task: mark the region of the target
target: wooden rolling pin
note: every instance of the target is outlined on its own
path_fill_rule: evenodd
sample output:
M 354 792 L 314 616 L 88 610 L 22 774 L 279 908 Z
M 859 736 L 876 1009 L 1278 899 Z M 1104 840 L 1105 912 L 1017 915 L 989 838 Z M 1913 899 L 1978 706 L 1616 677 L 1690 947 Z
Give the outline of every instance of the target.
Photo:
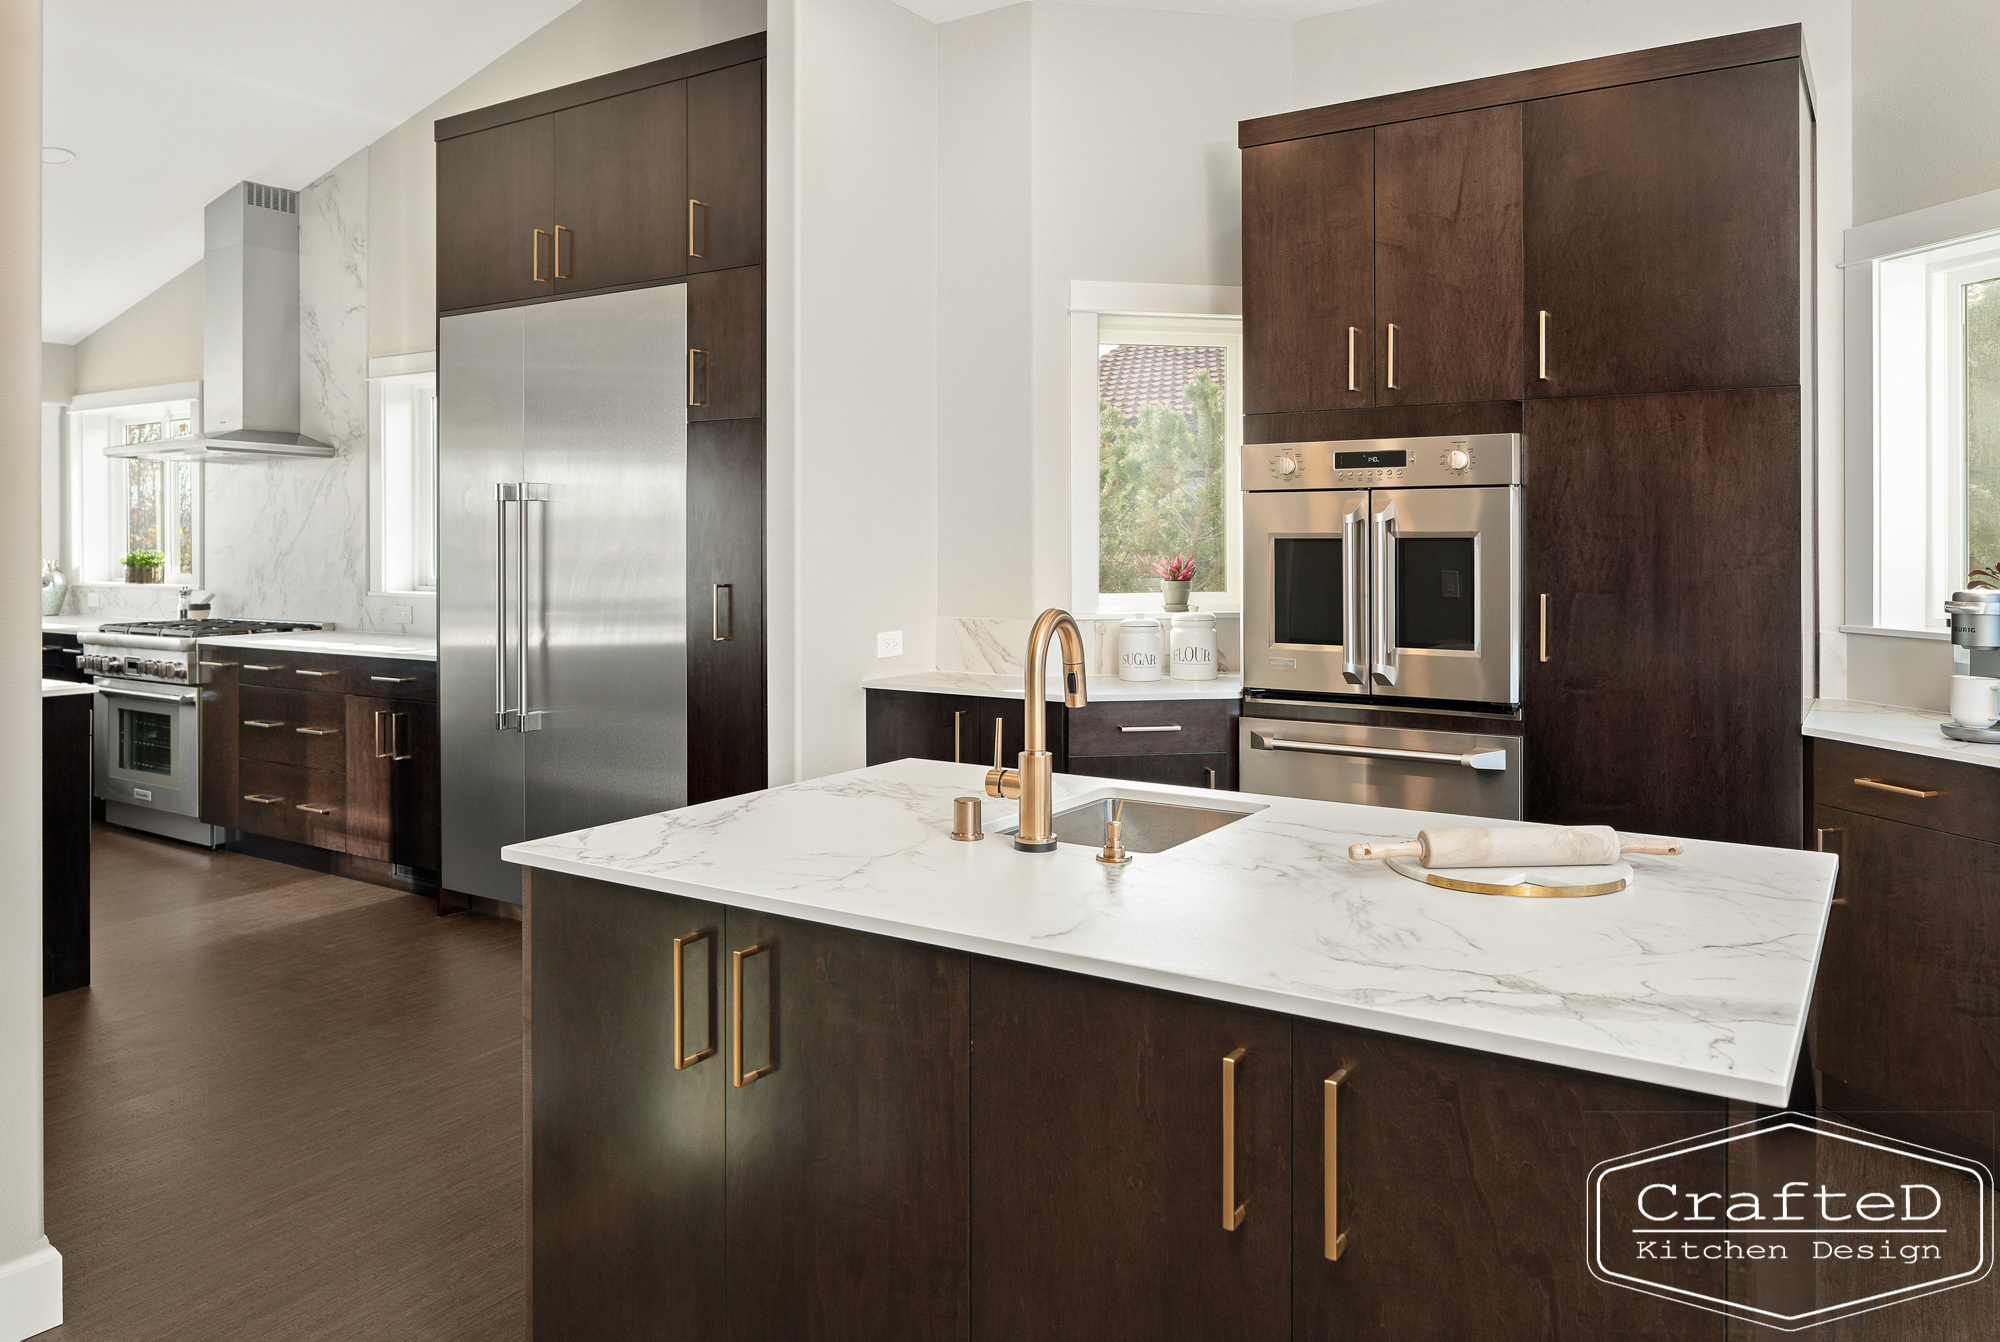
M 1415 841 L 1395 843 L 1360 843 L 1349 846 L 1350 859 L 1376 860 L 1394 857 L 1416 857 L 1429 869 L 1534 866 L 1578 866 L 1603 865 L 1617 861 L 1622 853 L 1680 855 L 1684 849 L 1678 839 L 1623 839 L 1609 826 L 1528 826 L 1500 828 L 1468 828 L 1423 830 Z

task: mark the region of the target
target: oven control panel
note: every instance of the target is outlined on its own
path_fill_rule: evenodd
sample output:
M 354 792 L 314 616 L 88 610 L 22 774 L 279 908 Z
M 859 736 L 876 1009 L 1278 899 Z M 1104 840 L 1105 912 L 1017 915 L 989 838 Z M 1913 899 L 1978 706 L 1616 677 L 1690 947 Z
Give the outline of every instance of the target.
M 1246 445 L 1241 450 L 1241 488 L 1245 491 L 1311 490 L 1506 485 L 1519 484 L 1522 438 L 1515 433 L 1436 437 Z

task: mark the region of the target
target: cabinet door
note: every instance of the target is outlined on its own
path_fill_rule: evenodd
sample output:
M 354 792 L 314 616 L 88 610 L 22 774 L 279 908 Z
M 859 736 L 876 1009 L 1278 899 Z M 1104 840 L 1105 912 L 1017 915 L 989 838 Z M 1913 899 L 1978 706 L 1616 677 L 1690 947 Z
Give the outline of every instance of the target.
M 1596 1281 L 1587 1268 L 1583 1209 L 1589 1172 L 1600 1161 L 1727 1126 L 1727 1105 L 1721 1100 L 1403 1039 L 1299 1020 L 1295 1025 L 1294 1110 L 1294 1336 L 1301 1341 L 1344 1338 L 1722 1338 L 1724 1320 L 1688 1306 Z M 1725 1295 L 1725 1263 L 1694 1260 L 1679 1286 L 1717 1296 Z M 1326 1257 L 1325 1197 L 1333 1187 L 1346 1248 L 1336 1261 Z M 1337 1122 L 1337 1177 L 1326 1175 L 1326 1126 L 1330 1116 Z M 1727 1188 L 1727 1156 L 1720 1147 L 1713 1156 L 1715 1188 Z M 1336 1103 L 1329 1108 L 1325 1081 L 1344 1069 Z
M 646 1339 L 650 1342 L 703 1342 L 725 1335 L 723 1280 L 725 1038 L 721 907 L 589 879 L 536 870 L 527 909 L 530 1064 L 531 1336 L 538 1339 Z M 684 977 L 676 1009 L 675 938 L 703 937 L 679 952 Z M 713 1050 L 683 1069 L 676 1060 Z
M 1795 848 L 1802 830 L 1800 602 L 1800 397 L 1796 388 L 1762 390 L 1529 402 L 1527 414 L 1528 477 L 1524 491 L 1526 598 L 1523 692 L 1526 818 L 1537 821 L 1611 825 L 1622 830 Z
M 688 666 L 688 793 L 690 804 L 761 789 L 767 785 L 766 704 L 763 589 L 764 425 L 760 418 L 689 424 L 688 435 L 688 609 L 691 615 Z
M 1375 404 L 1374 322 L 1374 130 L 1364 129 L 1244 149 L 1242 153 L 1243 281 L 1246 414 L 1347 408 Z
M 1836 808 L 1818 805 L 1813 816 L 1821 847 L 1841 855 L 1835 906 L 1830 913 L 1814 995 L 1816 1068 L 1884 1104 L 1913 1112 L 1990 1150 L 1997 1146 L 1994 1116 L 2000 1109 L 2000 1061 L 1994 1048 L 1995 984 L 2000 982 L 2000 909 L 1992 896 L 2000 887 L 2000 846 Z M 1913 986 L 1912 972 L 1921 972 L 1922 990 Z
M 762 264 L 764 247 L 764 62 L 757 61 L 699 75 L 688 80 L 687 198 L 685 205 L 687 271 L 702 272 Z
M 965 1336 L 967 1311 L 967 957 L 957 952 L 731 908 L 723 964 L 733 974 L 733 953 L 760 948 L 742 961 L 743 990 L 723 1055 L 733 1085 L 728 1089 L 726 1294 L 730 1336 L 735 1342 L 956 1340 Z
M 440 861 L 438 716 L 434 704 L 351 696 L 345 698 L 346 852 L 435 872 Z
M 1384 349 L 1377 401 L 1386 406 L 1515 399 L 1521 396 L 1522 215 L 1521 210 L 1521 112 L 1519 106 L 1502 106 L 1381 126 L 1375 130 L 1375 339 Z M 1394 326 L 1394 359 L 1390 360 L 1390 327 Z
M 205 649 L 200 652 L 202 673 L 206 678 L 198 689 L 200 753 L 200 781 L 199 818 L 203 823 L 236 829 L 240 802 L 239 771 L 240 698 L 239 677 L 240 664 L 229 651 Z
M 972 1036 L 976 1059 L 972 1085 L 973 1335 L 975 1342 L 1144 1339 L 1154 1342 L 1278 1339 L 1289 1337 L 1291 1023 L 1284 1017 L 1009 963 L 980 960 L 973 965 Z M 1232 1131 L 1224 1059 L 1237 1052 Z M 1225 1228 L 1224 1199 L 1242 1207 L 1240 1224 Z
M 541 116 L 441 141 L 436 145 L 437 274 L 439 311 L 444 312 L 553 294 L 554 161 L 554 116 Z
M 762 267 L 758 266 L 690 276 L 688 283 L 689 384 L 687 417 L 690 422 L 762 417 L 763 407 L 764 363 L 764 296 Z
M 685 274 L 687 260 L 679 221 L 686 197 L 687 84 L 679 80 L 553 113 L 555 162 L 553 223 L 560 246 L 552 253 L 555 292 L 570 292 L 652 281 Z
M 1796 61 L 1776 61 L 1537 100 L 1525 105 L 1523 134 L 1526 225 L 1526 347 L 1529 396 L 1544 397 L 1789 385 L 1800 381 L 1801 95 Z M 1547 312 L 1546 376 L 1539 376 L 1540 313 Z
M 1101 756 L 1070 756 L 1065 772 L 1078 775 L 1191 787 L 1232 790 L 1236 787 L 1231 754 L 1218 752 Z

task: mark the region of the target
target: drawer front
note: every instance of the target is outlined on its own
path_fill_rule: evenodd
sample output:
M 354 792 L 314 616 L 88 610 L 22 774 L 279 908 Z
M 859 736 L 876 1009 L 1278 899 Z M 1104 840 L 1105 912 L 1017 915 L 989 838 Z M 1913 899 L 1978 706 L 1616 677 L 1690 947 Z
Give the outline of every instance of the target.
M 1814 738 L 1812 742 L 1814 803 L 1988 841 L 2000 841 L 2000 769 Z
M 322 693 L 349 694 L 436 701 L 436 665 L 432 662 L 257 649 L 211 648 L 202 652 L 204 662 L 237 663 L 242 684 Z
M 240 762 L 239 785 L 242 795 L 237 808 L 237 829 L 336 851 L 345 850 L 345 777 L 338 773 L 246 758 Z
M 1219 753 L 1204 753 L 1094 756 L 1070 756 L 1067 773 L 1137 782 L 1229 790 L 1235 790 L 1231 755 Z
M 240 695 L 239 753 L 244 758 L 340 773 L 345 771 L 347 751 L 345 697 L 254 685 L 241 688 Z
M 1069 711 L 1069 750 L 1070 757 L 1157 754 L 1229 753 L 1234 747 L 1233 717 L 1236 704 L 1228 700 L 1188 700 L 1180 701 L 1114 701 L 1097 703 Z
M 352 687 L 348 692 L 372 697 L 435 702 L 437 698 L 437 670 L 435 662 L 385 658 L 354 658 L 350 661 Z

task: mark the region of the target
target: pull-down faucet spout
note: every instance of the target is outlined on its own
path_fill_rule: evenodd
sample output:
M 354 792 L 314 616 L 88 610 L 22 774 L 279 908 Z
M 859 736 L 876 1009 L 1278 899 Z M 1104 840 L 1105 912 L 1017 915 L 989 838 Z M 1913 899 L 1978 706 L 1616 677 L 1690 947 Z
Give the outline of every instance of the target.
M 1084 707 L 1087 699 L 1083 644 L 1078 626 L 1068 612 L 1054 608 L 1042 612 L 1031 632 L 1027 653 L 1024 692 L 1024 745 L 1017 770 L 996 767 L 988 772 L 985 787 L 989 797 L 1019 799 L 1020 820 L 1013 844 L 1019 852 L 1053 852 L 1057 844 L 1053 833 L 1052 754 L 1047 750 L 1045 666 L 1051 637 L 1059 637 L 1062 650 L 1065 701 L 1070 708 Z

